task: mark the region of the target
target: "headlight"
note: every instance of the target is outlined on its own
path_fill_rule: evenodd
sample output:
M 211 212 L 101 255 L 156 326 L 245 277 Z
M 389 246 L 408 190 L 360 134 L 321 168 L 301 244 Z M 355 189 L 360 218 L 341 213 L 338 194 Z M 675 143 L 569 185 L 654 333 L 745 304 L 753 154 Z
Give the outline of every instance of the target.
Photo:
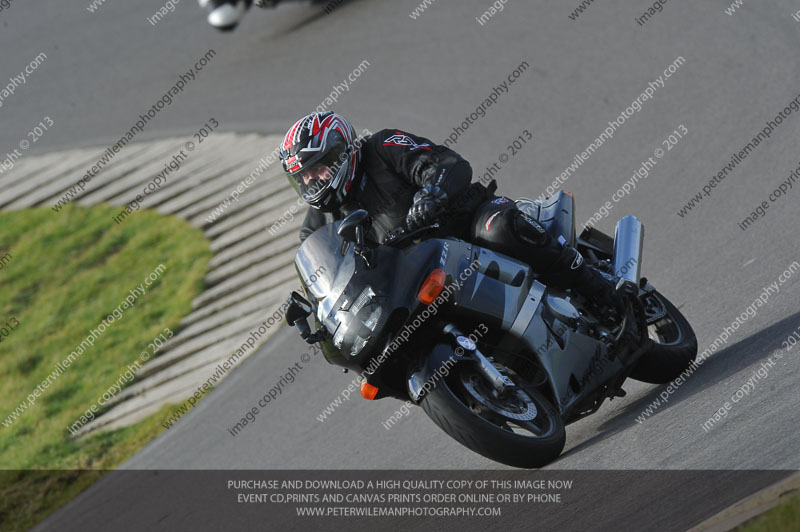
M 351 326 L 355 326 L 357 331 L 362 325 L 370 331 L 374 332 L 380 320 L 383 311 L 379 305 L 371 309 L 366 307 L 373 301 L 376 294 L 371 286 L 366 286 L 349 306 L 346 301 L 338 312 L 339 325 L 335 333 L 333 339 L 333 345 L 340 349 L 344 343 L 344 340 Z M 356 356 L 364 347 L 370 339 L 369 333 L 366 337 L 356 336 L 350 351 L 350 356 Z M 354 323 L 355 318 L 363 309 L 365 314 L 369 313 L 363 321 Z
M 333 343 L 336 348 L 340 349 L 342 345 L 345 333 L 347 328 L 344 323 L 340 323 L 334 335 L 333 339 Z
M 351 349 L 350 356 L 356 356 L 363 348 L 366 344 L 369 338 L 364 338 L 357 336 L 355 340 Z
M 356 299 L 351 308 L 349 312 L 354 316 L 366 305 L 372 300 L 375 295 L 375 293 L 371 286 L 368 286 L 362 290 L 362 291 Z
M 376 306 L 374 309 L 363 323 L 365 327 L 374 332 L 375 328 L 379 322 L 382 312 L 381 306 Z

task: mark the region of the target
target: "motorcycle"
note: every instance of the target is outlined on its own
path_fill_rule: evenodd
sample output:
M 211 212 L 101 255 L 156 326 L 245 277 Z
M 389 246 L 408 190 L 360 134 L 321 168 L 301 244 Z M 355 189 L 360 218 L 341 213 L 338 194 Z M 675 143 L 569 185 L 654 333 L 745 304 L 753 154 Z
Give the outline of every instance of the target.
M 622 386 L 630 378 L 650 383 L 668 383 L 682 373 L 694 360 L 698 349 L 694 331 L 679 310 L 640 274 L 645 229 L 638 219 L 630 215 L 618 220 L 614 238 L 590 227 L 576 237 L 573 195 L 563 191 L 545 200 L 516 199 L 517 206 L 563 243 L 577 248 L 591 266 L 613 279 L 625 302 L 625 312 L 596 307 L 574 291 L 546 285 L 528 264 L 456 238 L 432 236 L 437 224 L 411 232 L 399 231 L 377 246 L 364 241 L 370 218 L 365 210 L 357 210 L 341 221 L 317 229 L 297 250 L 295 265 L 305 296 L 293 291 L 286 305 L 286 319 L 309 344 L 319 342 L 327 362 L 362 373 L 361 396 L 373 400 L 391 397 L 419 405 L 433 422 L 462 445 L 497 462 L 524 468 L 542 467 L 559 457 L 566 442 L 565 426 L 597 411 L 606 399 L 626 396 Z M 313 334 L 307 318 L 314 315 L 317 328 Z
M 229 32 L 234 30 L 254 3 L 259 8 L 274 8 L 280 3 L 288 0 L 198 0 L 199 5 L 207 14 L 207 21 L 210 25 L 223 32 Z M 325 13 L 329 13 L 334 8 L 341 4 L 343 0 L 331 0 L 325 8 Z M 311 4 L 319 4 L 326 0 L 311 0 Z

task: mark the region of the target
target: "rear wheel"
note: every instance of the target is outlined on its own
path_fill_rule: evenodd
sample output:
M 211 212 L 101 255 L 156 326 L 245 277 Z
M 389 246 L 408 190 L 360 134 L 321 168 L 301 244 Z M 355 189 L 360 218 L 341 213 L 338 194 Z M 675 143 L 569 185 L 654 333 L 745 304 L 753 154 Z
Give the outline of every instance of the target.
M 653 384 L 663 384 L 671 382 L 687 369 L 695 359 L 697 352 L 697 342 L 695 334 L 689 323 L 681 313 L 671 302 L 658 292 L 654 292 L 644 300 L 648 321 L 652 322 L 648 327 L 648 335 L 655 343 L 654 347 L 639 359 L 630 376 L 634 379 Z
M 428 393 L 421 400 L 421 406 L 434 423 L 461 444 L 490 459 L 512 466 L 527 468 L 541 467 L 556 459 L 564 448 L 566 436 L 564 426 L 558 413 L 547 398 L 513 372 L 508 373 L 517 386 L 496 397 L 493 393 L 493 389 L 482 375 L 468 363 L 460 363 Z

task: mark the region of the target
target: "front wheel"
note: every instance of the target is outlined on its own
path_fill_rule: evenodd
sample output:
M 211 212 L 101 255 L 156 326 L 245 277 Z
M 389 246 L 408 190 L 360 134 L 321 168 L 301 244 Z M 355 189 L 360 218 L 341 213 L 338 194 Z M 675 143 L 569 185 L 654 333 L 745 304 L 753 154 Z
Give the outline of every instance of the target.
M 656 291 L 643 301 L 649 321 L 648 334 L 654 342 L 653 348 L 646 353 L 639 359 L 630 375 L 633 379 L 653 384 L 664 384 L 669 383 L 690 367 L 697 354 L 697 341 L 694 331 L 682 313 L 667 299 Z
M 492 460 L 516 467 L 529 468 L 541 467 L 555 460 L 560 454 L 565 444 L 566 436 L 563 423 L 558 413 L 547 398 L 513 373 L 509 375 L 517 386 L 496 398 L 490 385 L 469 363 L 460 363 L 428 393 L 421 400 L 421 406 L 431 420 L 449 435 L 466 447 Z

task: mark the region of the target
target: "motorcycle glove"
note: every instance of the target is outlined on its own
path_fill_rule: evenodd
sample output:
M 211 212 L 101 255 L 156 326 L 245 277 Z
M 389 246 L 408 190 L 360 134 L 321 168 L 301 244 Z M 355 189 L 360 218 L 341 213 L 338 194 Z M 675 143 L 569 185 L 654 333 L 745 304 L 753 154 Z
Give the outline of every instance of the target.
M 406 219 L 406 226 L 410 232 L 434 223 L 444 210 L 447 202 L 447 195 L 439 186 L 427 184 L 413 196 L 413 203 L 408 212 Z

